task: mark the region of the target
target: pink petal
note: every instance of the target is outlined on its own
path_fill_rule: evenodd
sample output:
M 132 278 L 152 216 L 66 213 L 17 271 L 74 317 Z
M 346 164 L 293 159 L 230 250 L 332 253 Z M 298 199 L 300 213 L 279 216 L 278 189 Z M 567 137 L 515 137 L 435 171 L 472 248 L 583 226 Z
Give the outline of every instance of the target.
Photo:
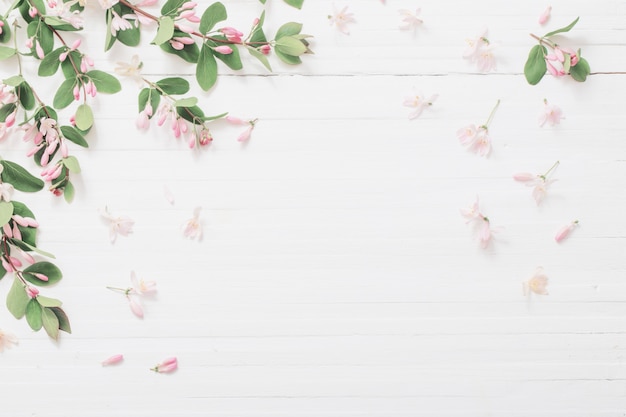
M 122 354 L 117 354 L 108 358 L 101 362 L 102 366 L 107 366 L 117 364 L 121 362 L 124 358 Z
M 144 317 L 144 312 L 142 306 L 136 301 L 132 298 L 128 297 L 129 303 L 131 310 L 137 317 L 142 318 Z

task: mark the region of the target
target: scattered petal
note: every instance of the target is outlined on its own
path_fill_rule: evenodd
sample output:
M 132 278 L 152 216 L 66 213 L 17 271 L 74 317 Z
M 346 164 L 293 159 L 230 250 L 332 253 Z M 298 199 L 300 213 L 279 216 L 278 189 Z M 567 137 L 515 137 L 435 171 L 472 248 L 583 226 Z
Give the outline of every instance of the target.
M 557 106 L 552 104 L 548 104 L 548 100 L 544 99 L 544 108 L 539 117 L 539 126 L 543 127 L 547 121 L 550 125 L 550 126 L 554 126 L 560 123 L 560 120 L 565 118 L 562 114 L 562 110 Z
M 169 188 L 165 185 L 163 187 L 164 195 L 165 199 L 170 203 L 168 204 L 174 205 L 175 201 L 174 195 L 173 194 Z
M 555 236 L 555 241 L 558 243 L 567 238 L 574 229 L 579 225 L 579 221 L 575 220 L 569 224 L 565 226 L 564 226 L 559 230 Z
M 548 6 L 540 16 L 538 20 L 538 21 L 540 25 L 544 25 L 550 18 L 552 7 L 550 6 Z
M 150 369 L 153 371 L 159 373 L 170 373 L 174 371 L 178 368 L 178 362 L 176 357 L 171 357 L 164 360 L 153 368 Z
M 108 358 L 101 362 L 102 366 L 108 366 L 112 365 L 117 364 L 123 361 L 124 358 L 122 354 L 117 354 Z
M 183 226 L 183 233 L 184 237 L 191 239 L 195 239 L 202 240 L 202 223 L 199 218 L 201 207 L 196 207 L 194 210 L 193 217 L 185 222 Z
M 400 9 L 399 12 L 402 19 L 401 20 L 400 26 L 399 26 L 401 30 L 414 30 L 424 22 L 419 16 L 421 13 L 421 9 L 417 8 L 414 14 L 410 10 L 404 9 Z

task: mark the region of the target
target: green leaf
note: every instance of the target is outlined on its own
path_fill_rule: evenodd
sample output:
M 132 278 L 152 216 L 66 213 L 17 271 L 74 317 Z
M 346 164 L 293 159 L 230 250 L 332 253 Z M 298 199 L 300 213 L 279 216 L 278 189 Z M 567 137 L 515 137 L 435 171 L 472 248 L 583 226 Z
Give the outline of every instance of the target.
M 548 33 L 547 34 L 543 36 L 543 38 L 547 38 L 559 33 L 562 33 L 570 31 L 577 23 L 579 19 L 579 17 L 577 17 L 573 22 L 568 25 L 564 27 Z
M 188 0 L 168 0 L 163 6 L 161 10 L 161 15 L 166 16 L 174 13 L 175 15 L 176 11 Z
M 5 122 L 5 121 L 9 114 L 13 113 L 16 109 L 17 107 L 15 103 L 8 103 L 0 108 L 0 122 Z
M 43 296 L 39 295 L 37 297 L 37 301 L 39 302 L 42 307 L 60 307 L 62 306 L 62 302 L 60 300 Z
M 117 40 L 126 46 L 135 47 L 139 45 L 141 36 L 141 32 L 139 27 L 133 26 L 132 28 L 125 30 L 117 32 Z
M 535 45 L 531 49 L 527 60 L 524 67 L 524 72 L 527 82 L 532 85 L 536 85 L 544 76 L 547 70 L 547 66 L 544 58 L 547 51 L 543 45 Z
M 302 24 L 294 22 L 288 22 L 281 26 L 276 33 L 275 38 L 277 40 L 286 36 L 290 36 L 295 35 L 300 33 L 302 29 Z
M 11 30 L 10 26 L 6 20 L 1 16 L 0 15 L 0 20 L 3 24 L 2 29 L 2 33 L 0 33 L 0 43 L 6 43 L 10 40 L 11 36 Z
M 76 111 L 75 117 L 76 127 L 81 130 L 87 130 L 93 126 L 94 120 L 93 113 L 90 106 L 86 104 L 81 104 Z
M 157 33 L 154 39 L 151 43 L 156 45 L 160 45 L 170 40 L 173 36 L 175 28 L 174 20 L 171 17 L 165 16 L 159 19 L 159 24 L 158 28 Z
M 250 41 L 251 43 L 255 44 L 263 42 L 267 42 L 267 39 L 263 30 L 262 27 L 264 23 L 265 17 L 265 12 L 264 10 L 259 18 L 259 21 L 257 25 L 254 29 L 251 36 Z
M 19 97 L 22 107 L 27 110 L 31 110 L 35 107 L 36 101 L 32 90 L 30 86 L 27 82 L 24 82 L 16 88 L 16 92 Z
M 52 107 L 46 106 L 41 108 L 35 113 L 33 119 L 49 118 L 53 119 L 58 122 L 58 116 L 56 112 Z
M 33 192 L 40 191 L 44 186 L 44 182 L 40 179 L 33 176 L 25 169 L 19 165 L 13 162 L 5 160 L 1 160 L 0 163 L 3 167 L 3 171 L 0 175 L 2 182 L 6 182 L 12 184 L 16 190 L 27 192 Z
M 57 91 L 53 100 L 53 106 L 58 109 L 62 109 L 66 107 L 74 101 L 73 89 L 76 84 L 76 80 L 73 78 L 69 78 L 64 81 L 59 87 Z
M 145 88 L 140 91 L 138 98 L 138 104 L 139 112 L 143 112 L 145 108 L 149 99 L 151 108 L 152 106 L 153 113 L 157 109 L 160 101 L 160 93 L 155 89 Z
M 52 285 L 56 283 L 62 279 L 62 274 L 60 270 L 53 264 L 49 262 L 45 261 L 40 261 L 33 264 L 23 270 L 24 279 L 31 283 L 35 285 L 42 286 L 47 286 Z M 48 281 L 43 281 L 32 274 L 37 273 L 46 275 L 48 277 Z
M 71 203 L 73 201 L 75 194 L 75 189 L 73 185 L 70 181 L 67 181 L 67 182 L 63 190 L 63 194 L 64 198 L 67 203 Z
M 61 63 L 59 60 L 60 55 L 64 52 L 65 48 L 61 47 L 56 49 L 52 51 L 44 57 L 39 66 L 38 73 L 39 76 L 52 76 L 57 72 L 59 67 Z
M 51 309 L 55 314 L 57 317 L 59 321 L 59 329 L 66 332 L 71 334 L 71 329 L 68 317 L 67 316 L 63 310 L 59 307 L 52 307 Z
M 266 0 L 258 0 L 263 4 L 267 3 L 266 2 Z
M 175 107 L 192 107 L 196 105 L 198 101 L 199 100 L 195 97 L 187 97 L 189 98 L 184 98 L 176 101 L 174 104 Z
M 284 0 L 287 4 L 298 9 L 301 9 L 304 2 L 304 0 Z
M 53 50 L 54 46 L 54 36 L 52 30 L 48 26 L 44 25 L 40 25 L 38 32 L 38 38 L 42 49 L 44 54 L 48 54 Z M 66 31 L 71 30 L 76 30 L 70 25 L 66 25 L 62 27 L 58 27 L 58 29 Z
M 105 47 L 104 51 L 106 52 L 112 47 L 116 40 L 116 36 L 115 36 L 111 33 L 112 13 L 112 8 L 110 8 L 106 10 L 106 28 Z
M 204 113 L 201 108 L 194 106 L 190 107 L 176 107 L 177 112 L 181 117 L 190 122 L 196 124 L 201 124 L 204 120 Z
M 269 61 L 265 55 L 261 52 L 256 49 L 251 47 L 247 47 L 248 52 L 253 56 L 259 60 L 271 73 L 272 70 Z
M 227 19 L 227 12 L 225 6 L 220 2 L 215 2 L 208 7 L 203 14 L 199 26 L 199 33 L 205 34 L 212 30 L 218 22 L 223 21 Z
M 22 249 L 25 245 L 27 251 L 33 251 L 37 253 L 50 258 L 55 259 L 54 255 L 48 252 L 42 250 L 23 241 L 18 240 L 14 238 L 11 238 L 10 241 L 18 246 L 22 247 Z
M 121 91 L 121 84 L 117 78 L 105 72 L 97 70 L 93 70 L 86 73 L 87 76 L 92 80 L 96 87 L 98 92 L 102 93 L 113 94 Z
M 61 160 L 63 164 L 67 167 L 70 172 L 75 173 L 79 173 L 81 172 L 80 165 L 76 157 L 72 156 L 67 156 L 69 157 L 64 158 Z
M 198 60 L 199 56 L 199 49 L 196 43 L 185 45 L 182 50 L 177 50 L 173 48 L 169 42 L 167 42 L 160 45 L 160 48 L 164 51 L 168 53 L 173 54 L 178 56 L 187 62 L 195 64 Z M 175 30 L 174 37 L 183 37 L 192 38 L 183 32 Z
M 223 118 L 228 115 L 228 112 L 226 112 L 221 114 L 213 116 L 205 116 L 201 119 L 204 121 L 210 121 Z
M 78 145 L 86 148 L 89 146 L 83 135 L 77 129 L 72 126 L 61 126 L 60 129 L 62 134 L 65 138 Z
M 0 227 L 4 226 L 5 224 L 9 223 L 10 220 L 13 214 L 13 204 L 10 202 L 4 201 L 0 201 Z
M 32 329 L 36 331 L 40 330 L 43 324 L 42 319 L 42 309 L 40 304 L 34 299 L 30 299 L 26 307 L 26 311 L 25 313 L 27 322 Z
M 6 302 L 7 308 L 12 315 L 17 319 L 21 319 L 26 313 L 26 309 L 30 299 L 25 290 L 24 286 L 19 279 L 15 278 L 11 287 L 7 295 Z
M 216 83 L 218 74 L 217 68 L 217 64 L 211 49 L 207 45 L 203 45 L 201 49 L 200 54 L 196 68 L 196 78 L 198 83 L 203 90 L 207 91 Z
M 307 52 L 307 46 L 303 44 L 301 40 L 298 39 L 291 36 L 284 36 L 277 40 L 275 44 L 275 50 L 278 50 L 284 54 L 294 56 L 299 56 Z
M 297 56 L 292 56 L 284 53 L 280 50 L 275 48 L 274 52 L 279 59 L 288 64 L 293 65 L 301 64 L 302 63 L 301 59 Z
M 55 340 L 58 338 L 59 326 L 59 321 L 55 313 L 49 308 L 43 308 L 42 313 L 42 323 L 44 328 L 46 332 L 51 338 Z
M 36 244 L 36 240 L 38 228 L 17 225 L 21 233 L 22 237 L 21 241 L 16 239 L 11 240 L 15 243 L 15 245 L 26 251 L 35 250 Z M 27 206 L 20 202 L 13 200 L 12 202 L 14 206 L 14 213 L 23 217 L 29 217 L 34 219 L 35 217 L 31 210 Z M 41 253 L 48 257 L 50 254 Z M 55 256 L 50 256 L 53 258 Z
M 3 267 L 1 263 L 0 264 L 0 280 L 5 276 L 7 272 L 5 268 Z
M 0 46 L 0 60 L 3 60 L 8 58 L 16 54 L 16 50 L 17 49 L 8 47 L 2 46 Z
M 170 77 L 172 78 L 167 78 L 157 81 L 156 84 L 165 94 L 171 95 L 175 95 L 186 94 L 189 90 L 189 82 L 182 78 L 178 77 Z
M 2 81 L 5 85 L 13 87 L 17 87 L 20 84 L 25 81 L 24 79 L 21 75 L 17 75 L 8 78 Z
M 577 65 L 570 67 L 570 74 L 575 81 L 584 82 L 591 71 L 590 72 L 590 67 L 588 62 L 585 58 L 580 57 Z

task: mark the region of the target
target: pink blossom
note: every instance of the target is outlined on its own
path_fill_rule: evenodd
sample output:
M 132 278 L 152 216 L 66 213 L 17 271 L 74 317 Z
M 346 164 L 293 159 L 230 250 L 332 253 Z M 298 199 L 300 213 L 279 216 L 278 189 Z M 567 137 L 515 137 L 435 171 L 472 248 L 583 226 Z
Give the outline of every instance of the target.
M 547 121 L 552 127 L 559 124 L 561 119 L 564 119 L 564 116 L 562 114 L 562 110 L 557 106 L 552 104 L 548 104 L 548 100 L 544 99 L 544 108 L 542 112 L 539 117 L 539 124 L 542 128 Z
M 461 215 L 466 219 L 467 219 L 466 223 L 470 223 L 482 217 L 479 207 L 479 200 L 477 196 L 476 199 L 472 205 L 467 209 L 461 209 Z
M 403 103 L 404 107 L 409 107 L 413 109 L 409 114 L 408 117 L 411 120 L 416 118 L 420 116 L 425 109 L 433 105 L 437 98 L 438 98 L 438 94 L 431 95 L 428 99 L 423 94 L 419 93 L 414 93 L 412 96 L 406 97 Z
M 39 59 L 43 59 L 45 56 L 45 54 L 38 40 L 36 40 L 35 43 L 35 50 L 36 54 Z
M 399 26 L 401 30 L 414 30 L 424 22 L 419 16 L 421 13 L 421 9 L 417 8 L 414 14 L 410 10 L 404 9 L 400 9 L 399 12 L 402 18 L 400 26 Z
M 15 214 L 12 216 L 12 220 L 18 224 L 23 227 L 31 227 L 35 228 L 39 227 L 39 225 L 37 221 L 33 218 L 29 217 L 25 217 Z
M 27 295 L 31 298 L 36 298 L 39 293 L 39 290 L 36 288 L 32 286 L 26 286 L 25 290 L 26 290 Z
M 482 213 L 479 207 L 479 201 L 477 197 L 474 203 L 467 209 L 461 209 L 461 214 L 466 220 L 466 224 L 471 224 L 478 237 L 479 244 L 484 249 L 488 247 L 493 237 L 494 230 L 492 229 L 490 219 Z
M 488 157 L 491 151 L 491 140 L 489 135 L 487 129 L 482 126 L 478 129 L 477 134 L 474 139 L 472 143 L 468 148 L 478 155 Z
M 109 222 L 109 236 L 112 243 L 114 243 L 118 234 L 123 236 L 127 236 L 132 232 L 132 228 L 134 224 L 133 220 L 126 216 L 120 216 L 116 217 L 110 214 L 107 207 L 100 213 L 102 218 Z
M 487 217 L 483 217 L 480 223 L 478 237 L 480 245 L 483 249 L 488 247 L 492 237 L 492 232 L 490 222 Z
M 135 271 L 131 271 L 131 277 L 132 289 L 136 294 L 143 295 L 153 294 L 156 293 L 156 281 L 145 281 L 143 278 L 139 279 L 137 277 Z
M 484 29 L 476 38 L 470 39 L 466 39 L 467 46 L 463 54 L 463 58 L 467 59 L 471 62 L 476 64 L 479 71 L 482 72 L 489 72 L 496 69 L 496 59 L 493 53 L 496 46 L 489 41 L 486 36 L 487 34 L 487 29 Z
M 328 15 L 328 17 L 330 24 L 335 26 L 340 32 L 349 36 L 348 23 L 355 23 L 354 14 L 349 12 L 348 11 L 348 6 L 343 7 L 342 11 L 337 11 L 333 4 L 334 13 L 332 15 Z
M 225 120 L 232 124 L 239 125 L 245 125 L 248 123 L 247 121 L 237 117 L 229 115 L 229 116 L 226 117 Z
M 245 142 L 249 140 L 254 127 L 255 126 L 251 125 L 243 131 L 238 137 L 237 140 L 240 142 Z
M 569 224 L 565 226 L 564 226 L 559 230 L 555 236 L 555 241 L 558 243 L 565 239 L 567 237 L 568 237 L 571 232 L 575 228 L 579 225 L 579 221 L 575 220 Z
M 174 371 L 178 368 L 178 362 L 176 357 L 172 357 L 164 360 L 153 368 L 150 369 L 153 371 L 159 373 L 170 373 Z
M 199 217 L 200 215 L 201 207 L 196 207 L 193 213 L 193 217 L 185 222 L 183 226 L 183 233 L 184 237 L 191 239 L 195 239 L 202 240 L 202 223 Z
M 523 183 L 528 186 L 533 187 L 532 195 L 538 205 L 544 200 L 547 194 L 547 190 L 549 186 L 557 180 L 553 179 L 549 179 L 548 177 L 553 170 L 559 165 L 559 160 L 553 164 L 553 165 L 546 173 L 534 175 L 527 172 L 518 173 L 513 176 L 513 180 Z
M 538 267 L 535 272 L 533 276 L 523 283 L 523 291 L 524 295 L 530 296 L 531 292 L 540 295 L 548 295 L 547 286 L 548 282 L 548 278 L 541 267 Z
M 263 45 L 259 48 L 258 48 L 261 53 L 265 55 L 268 55 L 271 51 L 271 46 L 268 44 L 264 44 L 266 45 Z
M 534 184 L 537 180 L 538 175 L 526 172 L 522 172 L 513 175 L 514 180 L 520 182 L 528 183 L 532 182 Z
M 0 353 L 4 352 L 5 349 L 9 349 L 13 346 L 18 344 L 18 340 L 16 336 L 13 334 L 4 330 L 0 329 Z
M 241 43 L 243 35 L 243 33 L 234 28 L 230 27 L 224 27 L 218 30 L 228 39 L 228 41 L 235 43 Z
M 539 17 L 539 24 L 541 25 L 545 25 L 548 21 L 550 18 L 550 14 L 552 11 L 552 6 L 548 6 Z
M 457 136 L 461 144 L 478 155 L 488 157 L 491 151 L 491 140 L 489 134 L 488 127 L 491 122 L 500 103 L 499 99 L 491 112 L 485 124 L 481 125 L 477 127 L 473 124 L 467 125 L 466 127 L 462 128 L 457 131 Z
M 117 354 L 108 358 L 101 362 L 102 366 L 108 366 L 112 365 L 117 364 L 123 361 L 124 357 L 122 354 Z
M 42 281 L 47 282 L 49 281 L 49 277 L 47 275 L 40 273 L 31 273 L 33 272 L 29 273 L 34 276 L 38 279 Z
M 113 16 L 111 20 L 111 35 L 116 36 L 118 31 L 122 31 L 132 29 L 134 25 L 127 19 L 136 20 L 136 14 L 125 14 L 121 16 L 114 10 L 110 10 Z
M 479 71 L 484 73 L 489 72 L 496 69 L 496 59 L 493 53 L 495 46 L 491 44 L 481 48 L 478 53 L 476 57 L 476 61 L 477 67 Z

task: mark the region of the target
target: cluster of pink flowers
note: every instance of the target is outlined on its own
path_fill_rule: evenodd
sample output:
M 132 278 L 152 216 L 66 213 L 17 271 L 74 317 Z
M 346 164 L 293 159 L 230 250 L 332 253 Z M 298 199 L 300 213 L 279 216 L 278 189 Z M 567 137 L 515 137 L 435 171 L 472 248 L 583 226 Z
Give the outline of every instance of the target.
M 461 144 L 471 151 L 481 156 L 488 157 L 491 151 L 491 139 L 489 135 L 488 127 L 501 100 L 498 100 L 486 123 L 477 127 L 476 125 L 472 124 L 465 126 L 457 131 L 457 136 Z
M 471 63 L 475 63 L 479 71 L 485 73 L 496 69 L 496 60 L 493 52 L 495 48 L 495 45 L 491 43 L 487 37 L 487 29 L 484 29 L 476 38 L 466 39 L 467 45 L 462 57 L 466 59 Z
M 559 77 L 567 75 L 569 71 L 566 71 L 565 64 L 567 58 L 569 61 L 569 66 L 572 67 L 578 65 L 579 57 L 577 52 L 570 48 L 562 47 L 555 45 L 552 53 L 546 55 L 545 60 L 548 72 L 552 75 Z
M 27 123 L 21 126 L 25 133 L 23 139 L 28 142 L 32 141 L 35 146 L 28 151 L 27 156 L 32 156 L 44 148 L 45 148 L 40 161 L 41 166 L 46 167 L 54 154 L 58 150 L 63 158 L 68 157 L 68 149 L 65 139 L 59 133 L 56 120 L 49 118 L 42 118 L 36 123 Z M 50 176 L 52 172 L 42 173 L 42 176 Z M 57 177 L 50 177 L 52 179 Z
M 0 83 L 0 107 L 4 106 L 5 104 L 14 103 L 17 101 L 17 97 L 15 94 L 14 89 L 10 89 L 5 85 Z M 11 127 L 15 124 L 17 109 L 7 116 L 4 122 L 0 122 L 0 141 L 4 140 L 7 137 Z

